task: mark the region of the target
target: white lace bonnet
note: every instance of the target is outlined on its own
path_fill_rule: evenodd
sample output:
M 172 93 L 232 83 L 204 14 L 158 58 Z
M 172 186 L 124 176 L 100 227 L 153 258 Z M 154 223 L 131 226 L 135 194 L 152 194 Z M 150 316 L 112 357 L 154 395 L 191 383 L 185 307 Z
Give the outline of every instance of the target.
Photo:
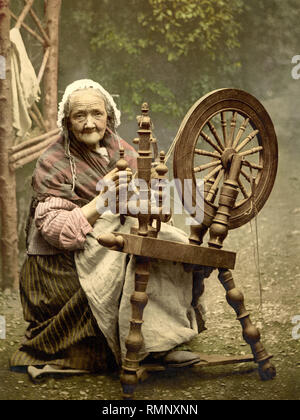
M 114 127 L 115 131 L 120 124 L 121 112 L 117 108 L 115 101 L 112 97 L 100 84 L 89 79 L 82 79 L 73 82 L 66 87 L 64 94 L 58 108 L 58 112 L 57 125 L 60 130 L 63 131 L 63 120 L 65 116 L 65 105 L 67 102 L 70 95 L 74 92 L 82 89 L 93 88 L 99 90 L 106 99 L 108 103 L 112 109 L 114 114 Z

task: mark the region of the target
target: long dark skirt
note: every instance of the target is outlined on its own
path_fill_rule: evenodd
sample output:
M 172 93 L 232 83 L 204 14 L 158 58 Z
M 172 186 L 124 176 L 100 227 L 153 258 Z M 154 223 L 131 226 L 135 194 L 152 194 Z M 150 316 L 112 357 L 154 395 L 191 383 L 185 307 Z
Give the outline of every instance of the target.
M 23 309 L 24 318 L 29 324 L 25 334 L 25 338 L 20 348 L 12 357 L 10 361 L 11 369 L 22 366 L 52 364 L 72 368 L 96 371 L 116 368 L 114 358 L 105 338 L 98 327 L 97 323 L 89 307 L 87 299 L 80 285 L 72 252 L 51 256 L 27 256 L 22 268 L 20 276 L 20 296 Z

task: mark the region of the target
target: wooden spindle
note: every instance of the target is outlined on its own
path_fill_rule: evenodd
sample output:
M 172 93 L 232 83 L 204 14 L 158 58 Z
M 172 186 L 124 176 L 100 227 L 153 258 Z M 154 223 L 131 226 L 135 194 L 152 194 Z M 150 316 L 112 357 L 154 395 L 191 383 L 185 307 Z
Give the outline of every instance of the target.
M 119 151 L 120 157 L 116 164 L 117 169 L 120 171 L 124 171 L 126 170 L 128 166 L 128 162 L 124 159 L 125 151 L 123 147 L 120 147 Z
M 259 132 L 259 130 L 255 130 L 249 134 L 246 139 L 242 141 L 243 142 L 239 144 L 237 148 L 236 146 L 236 152 L 238 152 L 250 142 Z
M 223 243 L 228 233 L 230 212 L 234 206 L 238 193 L 238 179 L 241 167 L 241 158 L 238 154 L 234 154 L 232 158 L 228 178 L 224 182 L 221 190 L 219 199 L 218 208 L 216 215 L 210 227 L 210 238 L 208 244 L 211 248 L 212 247 L 219 249 L 223 247 Z
M 242 124 L 239 129 L 238 133 L 233 143 L 232 147 L 235 148 L 237 146 L 242 135 L 244 133 L 249 122 L 249 118 L 245 118 Z
M 240 156 L 246 156 L 251 155 L 263 150 L 263 147 L 261 146 L 257 146 L 259 147 L 255 147 L 251 149 L 240 153 Z
M 207 201 L 213 201 L 217 193 L 218 187 L 219 184 L 221 180 L 223 175 L 224 175 L 224 169 L 221 169 L 219 173 L 215 179 L 214 183 L 213 184 L 209 190 L 206 197 L 205 197 Z
M 225 148 L 228 147 L 227 141 L 228 143 L 227 136 L 227 126 L 226 115 L 224 111 L 222 112 L 221 113 L 221 123 L 223 135 L 224 142 Z
M 220 158 L 221 157 L 220 153 L 214 152 L 210 152 L 205 150 L 199 149 L 195 149 L 194 152 L 195 154 L 200 155 L 212 157 L 216 158 Z
M 210 178 L 214 176 L 216 174 L 222 169 L 222 165 L 219 165 L 207 175 L 203 178 L 204 183 L 205 182 Z
M 200 134 L 203 139 L 212 146 L 215 150 L 221 154 L 223 153 L 222 148 L 214 143 L 212 139 L 205 133 L 202 130 Z
M 139 227 L 138 228 L 138 235 L 147 236 L 150 217 L 149 213 L 150 193 L 151 168 L 152 162 L 151 139 L 152 135 L 151 130 L 151 120 L 148 114 L 149 112 L 149 107 L 147 103 L 143 103 L 141 109 L 142 115 L 137 118 L 139 127 L 138 133 L 139 137 L 139 145 L 137 163 L 138 169 L 137 173 L 139 178 L 142 182 L 139 188 L 140 204 L 142 211 L 138 216 Z
M 195 173 L 203 171 L 211 167 L 213 167 L 219 165 L 221 162 L 221 160 L 216 160 L 211 162 L 210 162 L 194 168 L 194 171 Z
M 216 129 L 212 123 L 211 124 L 211 120 L 210 122 L 209 120 L 207 124 L 210 130 L 214 136 L 221 150 L 224 150 L 224 145 L 223 145 L 221 140 L 218 134 Z
M 231 147 L 233 142 L 235 130 L 237 121 L 237 117 L 238 113 L 236 112 L 234 112 L 232 117 L 230 127 L 230 131 L 228 143 L 228 147 Z

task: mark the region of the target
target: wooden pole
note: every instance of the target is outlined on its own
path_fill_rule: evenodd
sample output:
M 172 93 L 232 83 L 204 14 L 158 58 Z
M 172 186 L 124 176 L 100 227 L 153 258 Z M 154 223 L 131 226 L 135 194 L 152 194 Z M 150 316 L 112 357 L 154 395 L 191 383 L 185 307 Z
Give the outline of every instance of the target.
M 11 155 L 12 155 L 21 150 L 29 149 L 29 148 L 46 139 L 59 133 L 61 129 L 57 128 L 53 130 L 51 130 L 51 131 L 38 136 L 28 140 L 24 141 L 21 143 L 17 145 L 11 147 L 9 151 Z
M 33 110 L 34 109 L 29 109 L 29 114 L 32 120 L 35 122 L 39 129 L 43 130 L 44 129 L 41 123 L 41 122 Z
M 45 44 L 45 40 L 41 37 L 33 30 L 27 25 L 23 22 L 21 23 L 21 27 L 22 27 L 35 38 L 43 45 Z M 16 21 L 18 20 L 18 18 L 11 10 L 10 12 L 10 16 Z
M 58 98 L 57 90 L 58 84 L 58 61 L 59 39 L 59 21 L 61 5 L 61 0 L 48 0 L 44 2 L 46 6 L 45 15 L 48 35 L 50 42 L 49 51 L 49 55 L 46 66 L 44 76 L 44 104 L 43 110 L 46 126 L 49 131 L 56 127 Z
M 50 49 L 51 48 L 47 47 L 44 54 L 41 66 L 39 72 L 37 80 L 39 80 L 38 81 L 39 86 L 43 77 L 47 62 L 49 57 Z
M 1 289 L 16 288 L 18 283 L 18 246 L 17 223 L 16 183 L 15 172 L 10 169 L 9 164 L 9 149 L 13 143 L 12 118 L 11 74 L 11 65 L 10 61 L 11 47 L 9 36 L 10 26 L 9 0 L 2 0 L 0 3 L 0 54 L 5 58 L 6 68 L 5 78 L 0 80 L 0 183 L 0 202 L 1 224 L 1 239 L 0 241 L 1 247 L 2 276 L 0 285 Z
M 46 32 L 44 29 L 42 24 L 39 18 L 36 14 L 33 9 L 33 7 L 31 7 L 29 11 L 38 28 L 43 37 L 45 41 L 47 46 L 51 45 L 50 44 L 50 41 Z M 26 0 L 24 1 L 28 2 L 28 0 Z
M 33 4 L 34 0 L 28 0 L 28 1 L 25 6 L 19 17 L 15 26 L 16 28 L 20 29 L 21 26 L 29 11 Z
M 19 164 L 19 160 L 23 162 L 25 157 L 27 162 L 30 162 L 29 158 L 36 154 L 36 152 L 43 150 L 44 151 L 48 146 L 56 141 L 60 138 L 60 134 L 53 136 L 39 143 L 38 144 L 27 149 L 22 150 L 10 156 L 10 164 L 12 164 L 14 169 L 16 169 L 21 166 L 25 163 Z M 34 158 L 31 159 L 34 160 Z
M 32 107 L 32 108 L 36 114 L 39 120 L 40 121 L 45 132 L 47 131 L 45 122 L 41 113 L 36 103 L 35 101 Z

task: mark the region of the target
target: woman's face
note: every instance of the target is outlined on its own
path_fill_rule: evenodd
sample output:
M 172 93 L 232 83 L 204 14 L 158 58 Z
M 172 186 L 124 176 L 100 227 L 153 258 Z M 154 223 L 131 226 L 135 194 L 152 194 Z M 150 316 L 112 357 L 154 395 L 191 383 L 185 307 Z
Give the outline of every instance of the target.
M 99 142 L 103 139 L 107 126 L 107 113 L 105 107 L 104 101 L 99 93 L 93 89 L 84 89 L 73 93 L 70 97 L 70 101 L 69 128 L 79 142 L 86 144 L 91 150 L 97 150 L 99 147 Z

